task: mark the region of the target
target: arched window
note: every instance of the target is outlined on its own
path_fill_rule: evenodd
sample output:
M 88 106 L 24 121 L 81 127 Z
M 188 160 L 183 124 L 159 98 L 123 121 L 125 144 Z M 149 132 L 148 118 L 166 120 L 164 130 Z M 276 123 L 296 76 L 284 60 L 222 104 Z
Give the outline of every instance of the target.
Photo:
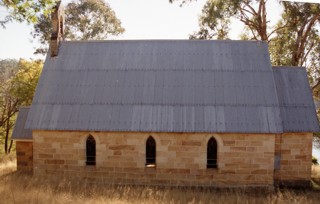
M 93 136 L 89 135 L 86 141 L 86 164 L 89 165 L 95 165 L 96 163 L 96 144 L 95 140 Z
M 156 144 L 154 138 L 150 136 L 147 140 L 146 143 L 146 167 L 155 167 L 156 165 Z
M 212 137 L 208 142 L 207 149 L 207 168 L 217 168 L 217 144 L 216 140 Z

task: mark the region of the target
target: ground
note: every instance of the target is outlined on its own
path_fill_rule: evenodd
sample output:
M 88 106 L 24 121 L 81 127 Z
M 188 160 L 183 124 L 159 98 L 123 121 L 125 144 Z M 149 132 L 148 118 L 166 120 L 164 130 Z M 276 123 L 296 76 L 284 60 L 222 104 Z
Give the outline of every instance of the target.
M 0 160 L 0 195 L 2 203 L 97 203 L 168 203 L 304 203 L 318 203 L 320 196 L 320 166 L 313 166 L 312 181 L 314 188 L 306 190 L 277 190 L 268 192 L 264 191 L 260 192 L 240 189 L 225 189 L 221 190 L 213 189 L 187 188 L 171 188 L 140 186 L 141 187 L 127 186 L 105 185 L 102 182 L 93 184 L 86 180 L 73 180 L 64 178 L 34 177 L 28 174 L 20 173 L 16 171 L 16 162 L 14 157 L 2 157 Z

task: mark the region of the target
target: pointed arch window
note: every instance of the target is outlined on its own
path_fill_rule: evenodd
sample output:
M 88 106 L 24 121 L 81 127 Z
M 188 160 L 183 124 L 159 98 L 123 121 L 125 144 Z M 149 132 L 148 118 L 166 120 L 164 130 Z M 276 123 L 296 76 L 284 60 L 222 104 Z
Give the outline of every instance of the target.
M 155 167 L 156 165 L 156 144 L 154 138 L 151 136 L 150 135 L 146 142 L 146 167 Z
M 89 135 L 86 141 L 86 165 L 95 165 L 96 163 L 96 144 L 95 140 L 93 136 Z
M 217 168 L 217 144 L 216 140 L 212 137 L 208 142 L 207 147 L 207 168 Z

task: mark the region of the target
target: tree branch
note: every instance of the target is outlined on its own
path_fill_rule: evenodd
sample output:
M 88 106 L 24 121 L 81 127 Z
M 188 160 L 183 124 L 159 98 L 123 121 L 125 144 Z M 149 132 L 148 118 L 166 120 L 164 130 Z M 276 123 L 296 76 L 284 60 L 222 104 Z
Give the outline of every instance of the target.
M 271 32 L 270 33 L 268 36 L 268 40 L 269 39 L 271 35 L 278 31 L 287 27 L 289 27 L 287 22 L 284 26 L 281 26 L 275 29 Z M 269 40 L 268 42 L 270 42 Z
M 319 14 L 312 17 L 309 22 L 306 22 L 306 23 L 302 30 L 301 29 L 298 31 L 301 31 L 300 41 L 300 45 L 298 47 L 297 56 L 296 54 L 297 62 L 298 64 L 302 65 L 303 61 L 301 60 L 305 57 L 303 56 L 304 52 L 305 46 L 309 33 L 310 33 L 312 28 L 317 20 L 320 16 L 320 14 Z M 304 30 L 304 29 L 307 24 L 307 27 L 305 31 Z M 300 63 L 299 61 L 300 58 Z
M 249 4 L 247 2 L 243 2 L 245 5 L 246 6 L 255 14 L 253 15 L 258 15 L 258 14 L 254 8 Z

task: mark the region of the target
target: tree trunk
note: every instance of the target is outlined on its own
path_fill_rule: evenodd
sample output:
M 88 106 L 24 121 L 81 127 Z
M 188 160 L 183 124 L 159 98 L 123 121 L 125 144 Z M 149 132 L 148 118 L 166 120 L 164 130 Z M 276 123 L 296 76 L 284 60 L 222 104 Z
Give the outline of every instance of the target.
M 10 145 L 8 151 L 9 154 L 11 151 L 12 146 L 13 144 L 13 140 L 11 140 Z
M 4 143 L 5 149 L 5 154 L 9 154 L 10 150 L 9 152 L 8 143 L 9 139 L 10 127 L 10 118 L 8 118 L 7 122 L 6 120 L 6 125 L 5 129 L 6 127 L 5 136 L 5 145 Z

